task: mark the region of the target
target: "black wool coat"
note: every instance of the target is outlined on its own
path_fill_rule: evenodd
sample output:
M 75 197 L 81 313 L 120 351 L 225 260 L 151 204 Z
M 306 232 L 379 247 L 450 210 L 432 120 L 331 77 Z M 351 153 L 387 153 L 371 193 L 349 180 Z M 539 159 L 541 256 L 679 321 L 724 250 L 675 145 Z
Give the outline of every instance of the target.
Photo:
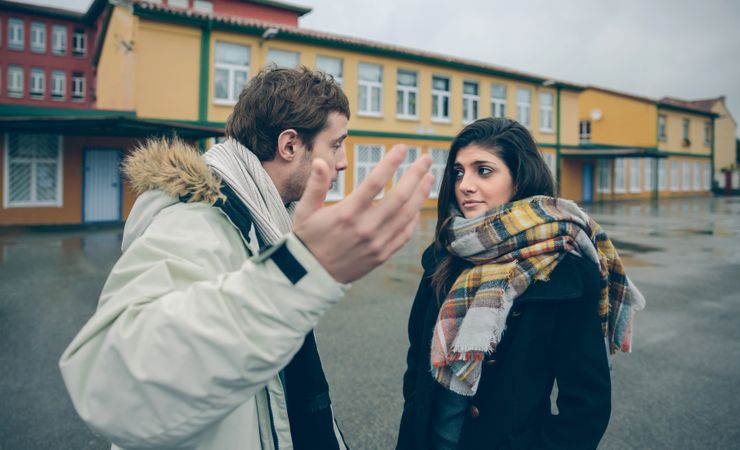
M 607 427 L 611 409 L 611 387 L 607 353 L 598 312 L 600 276 L 596 264 L 569 254 L 560 262 L 546 282 L 534 282 L 514 303 L 508 317 L 505 331 L 495 353 L 486 356 L 477 393 L 472 399 L 463 426 L 458 448 L 467 450 L 486 449 L 595 449 Z M 410 345 L 403 388 L 404 406 L 396 450 L 425 450 L 429 448 L 430 414 L 440 387 L 433 379 L 430 370 L 430 344 L 439 309 L 429 278 L 438 264 L 430 246 L 422 258 L 424 273 L 412 307 L 408 329 Z M 558 387 L 557 416 L 551 412 L 550 394 L 555 379 Z

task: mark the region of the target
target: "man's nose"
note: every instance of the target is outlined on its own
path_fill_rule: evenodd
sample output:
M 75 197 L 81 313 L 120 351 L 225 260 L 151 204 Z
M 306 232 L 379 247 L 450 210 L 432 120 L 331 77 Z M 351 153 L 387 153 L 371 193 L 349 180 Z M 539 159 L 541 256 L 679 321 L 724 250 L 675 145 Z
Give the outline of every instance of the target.
M 345 170 L 348 166 L 348 162 L 346 156 L 346 152 L 344 146 L 342 146 L 342 149 L 337 153 L 335 167 L 338 172 Z

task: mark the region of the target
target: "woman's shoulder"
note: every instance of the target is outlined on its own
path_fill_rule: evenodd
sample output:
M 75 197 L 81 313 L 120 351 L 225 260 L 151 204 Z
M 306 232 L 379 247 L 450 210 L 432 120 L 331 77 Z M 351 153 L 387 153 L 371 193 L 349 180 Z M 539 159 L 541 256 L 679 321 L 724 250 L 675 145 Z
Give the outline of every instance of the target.
M 437 247 L 433 241 L 424 251 L 422 255 L 421 262 L 424 272 L 433 272 L 438 265 L 442 257 L 439 253 Z

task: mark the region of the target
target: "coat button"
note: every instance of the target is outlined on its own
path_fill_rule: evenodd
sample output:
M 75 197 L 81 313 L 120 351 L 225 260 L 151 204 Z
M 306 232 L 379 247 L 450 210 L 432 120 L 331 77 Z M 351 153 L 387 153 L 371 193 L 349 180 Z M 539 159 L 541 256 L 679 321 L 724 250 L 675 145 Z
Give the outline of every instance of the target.
M 496 365 L 497 361 L 498 360 L 492 359 L 490 359 L 485 362 L 486 366 L 492 366 Z
M 469 414 L 471 418 L 478 418 L 480 414 L 480 413 L 479 409 L 474 405 L 471 405 L 469 409 Z

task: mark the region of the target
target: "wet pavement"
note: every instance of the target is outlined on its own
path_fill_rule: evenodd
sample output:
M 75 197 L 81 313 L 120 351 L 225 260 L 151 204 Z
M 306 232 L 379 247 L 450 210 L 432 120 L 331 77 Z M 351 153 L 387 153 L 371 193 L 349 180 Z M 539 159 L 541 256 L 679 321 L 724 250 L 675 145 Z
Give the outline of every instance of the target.
M 634 353 L 614 357 L 612 418 L 600 449 L 648 449 L 739 448 L 740 386 L 740 197 L 664 200 L 657 204 L 639 202 L 587 206 L 587 210 L 606 229 L 626 263 L 628 273 L 647 298 L 648 308 L 637 316 Z M 4 404 L 0 411 L 0 449 L 105 449 L 109 445 L 89 432 L 75 414 L 68 399 L 56 365 L 59 355 L 95 308 L 98 293 L 119 252 L 121 227 L 109 227 L 23 230 L 0 229 L 0 394 Z M 406 329 L 409 310 L 421 273 L 418 257 L 432 238 L 436 219 L 428 214 L 410 243 L 381 268 L 355 284 L 341 304 L 330 311 L 318 327 L 317 337 L 332 391 L 335 412 L 352 449 L 388 449 L 394 446 L 402 405 L 401 380 L 405 365 Z

